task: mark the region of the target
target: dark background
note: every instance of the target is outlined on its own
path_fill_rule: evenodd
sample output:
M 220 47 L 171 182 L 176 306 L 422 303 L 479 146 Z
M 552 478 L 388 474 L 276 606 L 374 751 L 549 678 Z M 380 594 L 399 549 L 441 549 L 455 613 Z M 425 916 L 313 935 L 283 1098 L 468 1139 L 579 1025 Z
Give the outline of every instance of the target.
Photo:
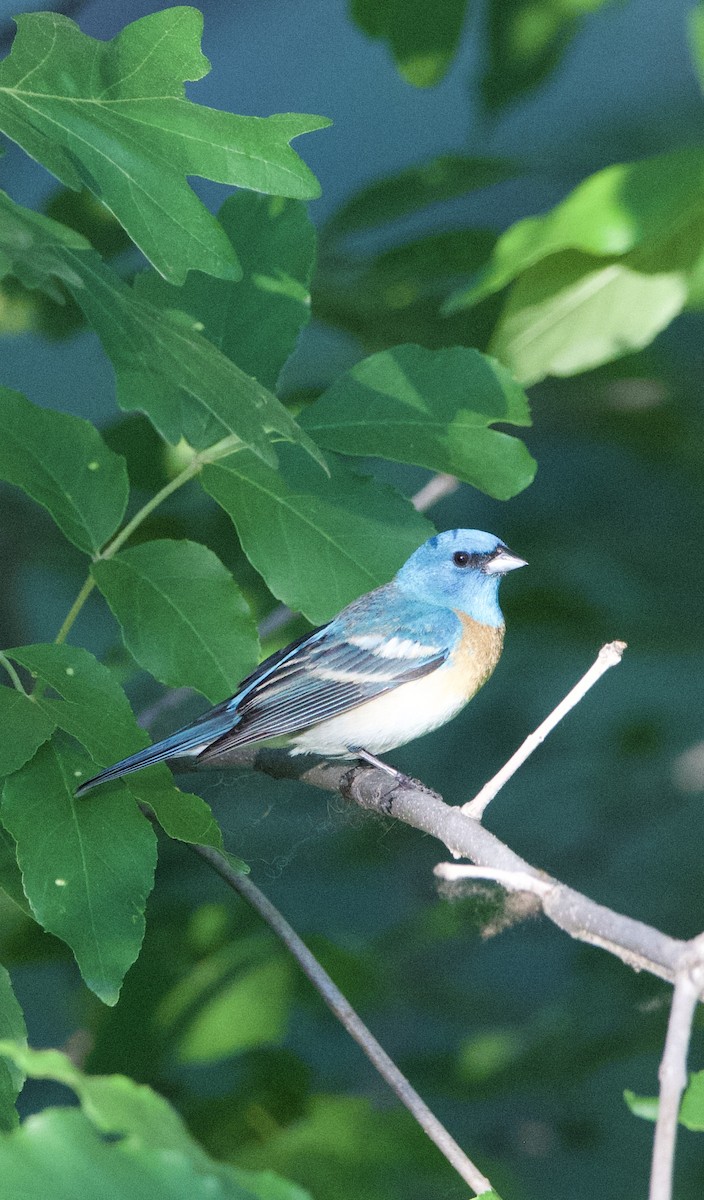
M 630 650 L 495 801 L 486 823 L 518 852 L 596 900 L 684 938 L 703 929 L 704 701 L 702 318 L 686 315 L 645 352 L 588 375 L 531 389 L 535 425 L 524 437 L 539 465 L 535 484 L 507 504 L 464 488 L 432 510 L 437 527 L 472 526 L 497 532 L 531 565 L 502 586 L 508 632 L 505 653 L 490 685 L 451 726 L 389 757 L 457 803 L 468 800 L 586 668 L 601 643 L 619 636 Z M 323 794 L 257 777 L 216 774 L 202 780 L 232 849 L 250 862 L 255 880 L 311 942 L 376 1033 L 456 1136 L 511 1200 L 644 1196 L 653 1128 L 628 1113 L 622 1089 L 653 1093 L 671 989 L 536 921 L 482 937 L 491 897 L 450 904 L 435 895 L 431 872 L 442 847 L 408 828 L 362 816 Z M 447 151 L 504 155 L 520 160 L 521 178 L 411 217 L 366 247 L 467 224 L 496 229 L 555 204 L 580 178 L 609 163 L 703 142 L 704 108 L 690 63 L 685 26 L 688 2 L 625 0 L 589 16 L 546 81 L 507 109 L 486 113 L 478 97 L 486 56 L 485 7 L 474 4 L 459 54 L 444 82 L 419 92 L 401 79 L 384 47 L 358 31 L 340 0 L 260 0 L 248 3 L 204 3 L 204 47 L 214 70 L 189 92 L 202 103 L 243 113 L 308 112 L 332 116 L 335 125 L 296 144 L 324 188 L 310 213 L 321 224 L 362 185 Z M 62 947 L 3 909 L 2 949 L 36 1045 L 59 1044 L 86 1027 L 97 1040 L 87 1065 L 150 1081 L 173 1099 L 216 1153 L 246 1164 L 273 1165 L 323 1198 L 463 1196 L 463 1186 L 409 1130 L 369 1066 L 304 985 L 296 983 L 282 1046 L 263 1046 L 196 1068 L 179 1065 L 168 1039 L 156 1036 L 160 1001 L 202 949 L 255 933 L 257 925 L 187 851 L 164 845 L 145 952 L 127 979 L 119 1009 L 99 1012 Z M 0 539 L 3 557 L 2 644 L 51 639 L 82 581 L 81 567 L 40 512 L 7 490 Z M 6 332 L 1 345 L 3 383 L 38 401 L 109 424 L 116 420 L 112 372 L 92 334 L 57 340 Z M 350 333 L 315 319 L 285 377 L 288 391 L 322 385 L 366 351 Z M 98 600 L 89 605 L 74 636 L 122 669 L 138 710 L 160 693 L 145 677 L 131 678 L 112 622 Z M 159 519 L 166 534 L 187 528 L 227 557 L 233 529 L 185 494 Z M 54 191 L 50 178 L 11 145 L 0 163 L 1 183 L 17 201 L 37 206 Z M 71 10 L 85 32 L 105 39 L 156 5 L 110 1 Z M 680 1200 L 702 1196 L 704 1154 L 696 1135 L 681 1131 L 678 1172 Z M 385 1114 L 368 1127 L 358 1113 L 327 1102 L 313 1119 L 312 1094 L 367 1096 Z M 409 493 L 427 478 L 423 472 L 388 467 L 387 476 Z M 24 1092 L 25 1111 L 57 1097 L 34 1083 Z M 198 183 L 199 192 L 216 208 L 226 189 Z M 703 1067 L 701 1030 L 693 1041 L 691 1069 Z M 9 46 L 11 5 L 1 3 L 0 20 Z M 466 344 L 482 344 L 467 316 Z M 157 733 L 176 723 L 169 712 Z

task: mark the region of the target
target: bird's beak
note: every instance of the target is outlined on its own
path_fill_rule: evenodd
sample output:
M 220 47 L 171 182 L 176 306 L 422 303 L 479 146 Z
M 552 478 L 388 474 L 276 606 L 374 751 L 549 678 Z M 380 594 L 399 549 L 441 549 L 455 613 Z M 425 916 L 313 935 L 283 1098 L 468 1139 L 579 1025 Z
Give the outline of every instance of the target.
M 516 555 L 506 547 L 502 546 L 498 551 L 486 564 L 483 569 L 486 574 L 498 574 L 502 575 L 511 571 L 527 565 L 527 562 Z

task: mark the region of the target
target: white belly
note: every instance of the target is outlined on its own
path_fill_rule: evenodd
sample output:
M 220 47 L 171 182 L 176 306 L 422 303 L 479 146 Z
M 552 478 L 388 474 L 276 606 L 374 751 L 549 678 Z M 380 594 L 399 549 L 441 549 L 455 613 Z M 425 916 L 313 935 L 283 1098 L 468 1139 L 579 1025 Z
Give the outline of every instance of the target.
M 408 742 L 440 726 L 455 716 L 477 690 L 478 682 L 465 670 L 444 666 L 429 675 L 402 685 L 358 707 L 291 736 L 292 754 L 311 753 L 334 757 L 352 757 L 351 748 L 363 748 L 374 754 L 379 754 Z

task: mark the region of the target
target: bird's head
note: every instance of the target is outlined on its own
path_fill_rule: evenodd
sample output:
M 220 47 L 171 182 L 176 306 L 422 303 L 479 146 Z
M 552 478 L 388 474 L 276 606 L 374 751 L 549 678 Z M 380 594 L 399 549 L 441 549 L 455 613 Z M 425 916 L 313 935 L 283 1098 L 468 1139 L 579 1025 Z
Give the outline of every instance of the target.
M 496 536 L 479 530 L 456 529 L 438 533 L 417 549 L 396 575 L 396 582 L 405 591 L 428 602 L 458 610 L 482 623 L 497 626 L 503 624 L 503 617 L 498 604 L 498 586 L 503 575 L 526 564 L 524 560 L 516 555 Z

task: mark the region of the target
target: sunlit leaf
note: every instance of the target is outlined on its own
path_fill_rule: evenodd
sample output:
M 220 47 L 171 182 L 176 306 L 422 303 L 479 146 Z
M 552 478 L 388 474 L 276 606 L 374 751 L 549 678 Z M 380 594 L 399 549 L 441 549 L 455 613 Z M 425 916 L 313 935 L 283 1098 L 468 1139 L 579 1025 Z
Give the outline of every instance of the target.
M 627 259 L 606 261 L 575 252 L 566 252 L 548 257 L 525 271 L 513 286 L 488 348 L 526 387 L 550 375 L 573 375 L 645 346 L 680 313 L 687 299 L 687 281 L 680 271 L 639 272 Z
M 694 1072 L 690 1077 L 682 1099 L 679 1117 L 680 1122 L 692 1131 L 704 1131 L 704 1071 Z
M 475 350 L 459 347 L 433 351 L 407 344 L 364 359 L 336 381 L 302 414 L 301 421 L 322 446 L 352 455 L 376 455 L 449 473 L 502 500 L 526 488 L 534 476 L 535 463 L 519 439 L 490 428 L 494 423 L 530 425 L 528 402 L 522 389 L 501 365 Z
M 688 148 L 631 163 L 613 165 L 589 177 L 545 216 L 527 218 L 516 223 L 498 239 L 490 264 L 474 284 L 452 295 L 446 307 L 448 312 L 476 303 L 485 296 L 502 289 L 536 262 L 562 251 L 577 250 L 589 255 L 612 257 L 626 254 L 638 248 L 647 254 L 645 269 L 667 270 L 667 249 L 681 225 L 694 230 L 704 214 L 704 149 Z M 675 236 L 671 266 L 682 265 L 682 246 Z M 695 258 L 701 255 L 701 236 L 695 244 Z
M 683 1094 L 679 1114 L 679 1122 L 687 1128 L 696 1132 L 704 1132 L 704 1070 L 690 1075 L 688 1084 Z M 641 1096 L 626 1088 L 624 1098 L 630 1110 L 635 1115 L 651 1121 L 657 1121 L 659 1106 L 658 1096 Z
M 0 387 L 0 478 L 18 486 L 47 509 L 66 537 L 82 550 L 96 552 L 120 524 L 127 503 L 128 483 L 124 460 L 107 448 L 94 425 L 80 418 L 36 406 L 18 393 Z
M 320 192 L 314 177 L 288 145 L 292 138 L 330 124 L 326 119 L 296 114 L 260 118 L 236 116 L 197 105 L 185 98 L 184 80 L 200 80 L 210 68 L 200 49 L 203 16 L 194 8 L 180 7 L 159 11 L 130 24 L 108 43 L 85 36 L 69 18 L 57 13 L 24 14 L 17 19 L 18 31 L 10 54 L 0 65 L 0 127 L 70 188 L 88 187 L 114 212 L 133 240 L 166 278 L 181 283 L 190 269 L 199 269 L 224 278 L 238 278 L 239 266 L 231 244 L 221 228 L 187 184 L 189 175 L 304 199 Z
M 389 580 L 413 550 L 432 534 L 432 527 L 405 499 L 388 487 L 354 474 L 331 455 L 329 479 L 296 448 L 281 446 L 279 471 L 272 470 L 245 451 L 203 468 L 202 484 L 232 518 L 247 556 L 266 581 L 273 594 L 317 623 L 328 620 L 344 605 L 363 592 Z

